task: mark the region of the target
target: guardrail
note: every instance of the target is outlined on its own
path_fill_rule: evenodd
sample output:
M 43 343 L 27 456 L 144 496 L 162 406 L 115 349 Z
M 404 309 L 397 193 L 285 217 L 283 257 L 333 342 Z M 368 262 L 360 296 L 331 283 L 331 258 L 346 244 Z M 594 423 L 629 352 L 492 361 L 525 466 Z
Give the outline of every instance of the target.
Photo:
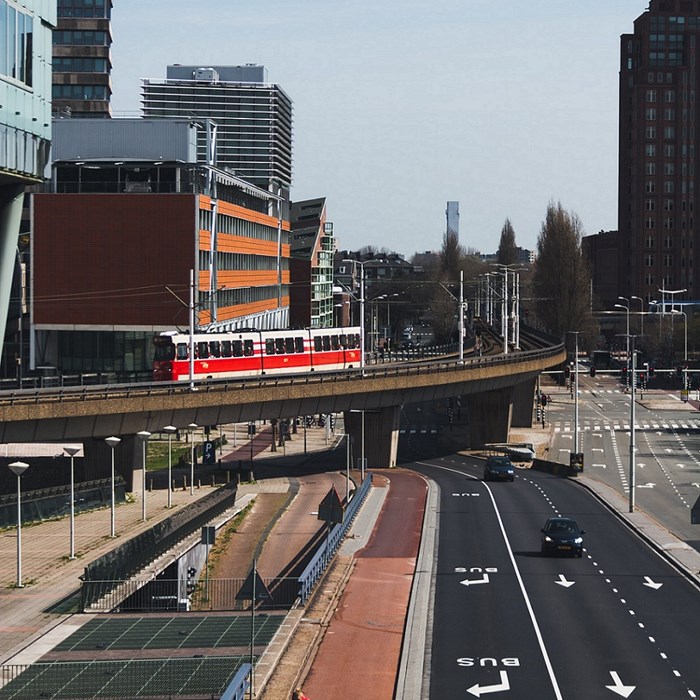
M 299 577 L 299 597 L 302 604 L 306 604 L 315 585 L 321 577 L 341 543 L 371 487 L 372 481 L 372 475 L 368 474 L 362 484 L 355 492 L 346 508 L 343 518 L 343 522 L 330 528 L 327 536 L 322 543 L 307 566 Z
M 198 392 L 224 392 L 232 390 L 329 383 L 344 383 L 369 379 L 415 376 L 438 373 L 461 372 L 468 368 L 501 366 L 551 358 L 563 351 L 563 343 L 543 349 L 513 352 L 507 355 L 485 356 L 445 361 L 374 365 L 334 372 L 321 372 L 251 377 L 233 380 L 205 380 L 196 383 L 195 387 Z M 7 393 L 0 391 L 0 405 L 12 405 L 35 404 L 53 401 L 64 402 L 80 402 L 121 398 L 139 398 L 188 394 L 192 392 L 188 382 L 162 382 L 147 384 L 120 384 L 85 387 L 35 390 L 18 390 Z

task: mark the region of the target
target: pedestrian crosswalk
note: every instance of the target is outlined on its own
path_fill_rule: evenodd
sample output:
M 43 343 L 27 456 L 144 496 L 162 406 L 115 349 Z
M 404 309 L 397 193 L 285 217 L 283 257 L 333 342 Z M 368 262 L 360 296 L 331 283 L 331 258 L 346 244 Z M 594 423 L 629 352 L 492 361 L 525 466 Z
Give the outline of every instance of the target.
M 688 420 L 682 421 L 644 422 L 635 423 L 635 430 L 700 430 L 700 420 Z M 579 430 L 597 432 L 602 430 L 617 431 L 630 431 L 630 422 L 606 421 L 598 421 L 582 420 L 579 425 Z M 569 422 L 556 421 L 554 425 L 554 433 L 574 433 L 574 428 L 573 423 Z

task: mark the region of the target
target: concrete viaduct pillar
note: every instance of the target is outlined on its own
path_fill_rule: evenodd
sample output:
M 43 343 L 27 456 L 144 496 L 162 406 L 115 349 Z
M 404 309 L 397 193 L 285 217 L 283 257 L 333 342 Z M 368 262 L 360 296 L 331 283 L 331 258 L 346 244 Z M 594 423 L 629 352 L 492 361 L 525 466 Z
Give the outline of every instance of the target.
M 376 410 L 364 410 L 364 438 L 366 465 L 368 469 L 390 468 L 396 466 L 397 460 L 400 410 L 399 405 Z M 351 457 L 353 469 L 359 469 L 362 450 L 362 411 L 344 411 L 344 418 L 345 428 L 351 439 Z
M 513 405 L 511 427 L 532 428 L 533 416 L 534 398 L 536 383 L 536 376 L 513 387 Z
M 504 443 L 508 441 L 509 430 L 513 408 L 513 387 L 506 387 L 501 389 L 466 396 L 470 437 L 470 449 L 477 449 L 489 443 Z

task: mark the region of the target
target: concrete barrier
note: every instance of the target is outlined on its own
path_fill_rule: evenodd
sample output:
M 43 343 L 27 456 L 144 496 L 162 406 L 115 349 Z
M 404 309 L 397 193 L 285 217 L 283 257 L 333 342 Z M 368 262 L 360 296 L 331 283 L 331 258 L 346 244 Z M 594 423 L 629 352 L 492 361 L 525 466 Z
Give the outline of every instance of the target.
M 536 458 L 532 461 L 532 469 L 539 471 L 567 477 L 577 476 L 583 471 L 576 467 L 572 467 L 569 465 Z

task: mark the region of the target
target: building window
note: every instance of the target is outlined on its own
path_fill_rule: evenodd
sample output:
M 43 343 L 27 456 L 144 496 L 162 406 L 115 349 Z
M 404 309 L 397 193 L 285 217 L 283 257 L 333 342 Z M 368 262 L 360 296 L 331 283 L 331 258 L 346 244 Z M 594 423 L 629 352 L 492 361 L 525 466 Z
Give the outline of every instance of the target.
M 667 139 L 671 140 L 675 138 L 675 128 L 672 126 L 668 126 L 664 127 L 664 138 Z
M 665 144 L 664 147 L 664 156 L 668 158 L 673 158 L 675 153 L 675 148 L 673 144 Z
M 645 147 L 645 155 L 648 157 L 655 157 L 656 155 L 656 145 L 654 144 L 646 144 Z
M 654 211 L 655 207 L 655 200 L 651 199 L 645 199 L 645 210 L 648 211 Z
M 648 249 L 653 249 L 654 247 L 654 239 L 653 235 L 647 235 L 645 238 L 645 247 Z
M 648 286 L 653 286 L 654 284 L 654 278 L 653 274 L 649 273 L 646 273 L 645 278 L 645 284 Z
M 673 217 L 665 217 L 664 220 L 664 229 L 669 230 L 674 228 L 673 223 Z M 665 240 L 665 244 L 666 244 L 670 241 L 667 237 Z
M 656 173 L 656 164 L 653 162 L 646 162 L 645 165 L 645 171 L 646 175 L 655 175 Z
M 666 90 L 664 93 L 664 101 L 667 103 L 671 103 L 675 102 L 675 91 L 673 90 Z
M 672 211 L 674 208 L 674 201 L 671 199 L 664 199 L 664 210 L 667 211 Z
M 645 185 L 645 189 L 646 193 L 654 193 L 655 191 L 655 182 L 653 181 L 646 181 Z
M 663 265 L 666 267 L 671 267 L 673 264 L 673 255 L 671 254 L 665 254 L 663 257 Z
M 0 0 L 0 43 L 0 73 L 29 86 L 33 85 L 32 64 L 33 28 L 33 19 L 31 15 L 26 14 L 4 0 Z
M 675 120 L 675 109 L 671 108 L 665 108 L 664 111 L 664 119 L 667 121 L 671 121 Z
M 656 109 L 654 108 L 647 108 L 645 114 L 645 116 L 646 120 L 651 121 L 656 120 Z
M 670 181 L 666 180 L 665 182 L 664 180 L 664 193 L 669 194 L 673 193 L 674 191 L 674 181 Z
M 656 94 L 657 96 L 656 90 L 647 90 L 646 93 L 646 101 L 651 103 L 656 102 Z
M 675 173 L 675 168 L 674 163 L 670 162 L 671 163 L 667 162 L 668 163 L 664 163 L 664 174 L 668 176 L 673 176 Z
M 656 127 L 652 126 L 646 126 L 645 129 L 645 137 L 648 139 L 656 139 Z
M 654 267 L 654 256 L 651 254 L 647 254 L 644 259 L 645 261 L 645 266 L 648 267 Z
M 645 228 L 648 229 L 654 229 L 655 227 L 655 221 L 654 217 L 646 217 L 645 220 Z

